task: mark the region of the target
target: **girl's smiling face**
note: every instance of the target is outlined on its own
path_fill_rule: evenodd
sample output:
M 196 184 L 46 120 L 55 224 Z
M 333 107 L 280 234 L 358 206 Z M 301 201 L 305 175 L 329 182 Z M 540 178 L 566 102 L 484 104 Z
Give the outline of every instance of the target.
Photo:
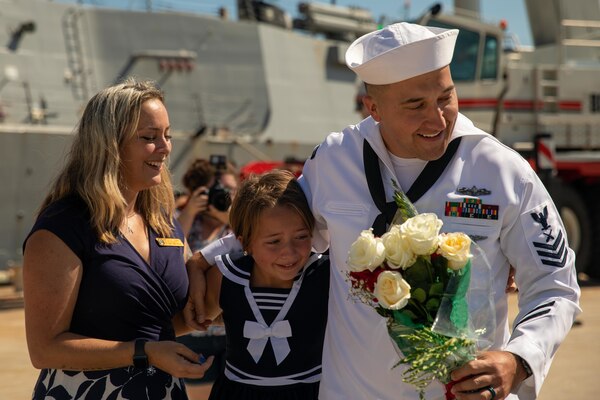
M 276 206 L 262 211 L 259 218 L 259 222 L 253 234 L 249 245 L 246 250 L 254 258 L 254 266 L 250 283 L 254 286 L 288 288 L 292 286 L 294 279 L 307 262 L 312 248 L 310 231 L 298 213 L 293 208 L 285 206 Z

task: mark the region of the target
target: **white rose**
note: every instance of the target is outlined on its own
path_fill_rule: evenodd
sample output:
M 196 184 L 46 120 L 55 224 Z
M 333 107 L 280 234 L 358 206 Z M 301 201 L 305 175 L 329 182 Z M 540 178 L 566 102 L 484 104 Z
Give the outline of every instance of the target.
M 385 247 L 385 256 L 390 267 L 394 269 L 402 268 L 405 269 L 413 265 L 416 260 L 416 255 L 412 250 L 410 244 L 405 235 L 401 233 L 398 225 L 393 225 L 388 232 L 383 235 L 381 239 Z
M 414 253 L 418 255 L 431 255 L 437 248 L 439 239 L 438 236 L 443 223 L 434 213 L 423 213 L 409 219 L 400 226 L 400 231 L 407 236 L 407 238 Z
M 351 270 L 358 272 L 368 269 L 372 271 L 382 264 L 385 258 L 385 248 L 381 239 L 374 236 L 371 229 L 367 230 L 363 230 L 357 240 L 351 245 L 348 256 L 347 263 Z
M 444 233 L 440 235 L 439 249 L 436 252 L 448 260 L 448 267 L 454 270 L 460 269 L 464 267 L 472 256 L 470 250 L 471 240 L 469 236 L 461 232 L 456 232 L 452 233 Z
M 399 272 L 391 271 L 384 271 L 379 274 L 374 290 L 374 294 L 378 300 L 380 305 L 387 309 L 398 310 L 403 308 L 407 303 L 410 298 L 410 285 L 404 280 Z

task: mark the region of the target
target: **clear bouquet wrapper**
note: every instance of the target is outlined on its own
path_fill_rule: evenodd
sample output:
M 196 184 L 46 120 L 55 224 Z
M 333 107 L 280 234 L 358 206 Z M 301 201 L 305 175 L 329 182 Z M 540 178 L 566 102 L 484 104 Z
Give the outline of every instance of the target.
M 398 211 L 388 231 L 381 237 L 375 237 L 371 230 L 363 231 L 351 247 L 348 257 L 351 297 L 371 306 L 386 320 L 389 335 L 399 355 L 399 360 L 395 367 L 402 364 L 407 366 L 403 372 L 403 381 L 415 386 L 421 399 L 425 399 L 425 388 L 436 380 L 447 386 L 446 399 L 455 398 L 449 391 L 451 371 L 476 357 L 477 352 L 488 349 L 492 344 L 495 325 L 491 269 L 482 250 L 465 234 L 460 232 L 440 233 L 442 222 L 433 214 L 419 214 L 401 190 L 397 190 L 395 195 Z

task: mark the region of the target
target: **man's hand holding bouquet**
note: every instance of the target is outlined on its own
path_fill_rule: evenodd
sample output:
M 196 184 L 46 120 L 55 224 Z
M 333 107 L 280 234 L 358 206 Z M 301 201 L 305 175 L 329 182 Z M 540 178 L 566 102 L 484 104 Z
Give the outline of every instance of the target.
M 429 213 L 419 214 L 401 190 L 395 190 L 395 201 L 399 208 L 389 230 L 381 237 L 375 237 L 371 229 L 363 231 L 351 247 L 347 260 L 352 297 L 371 306 L 386 320 L 389 334 L 401 358 L 396 365 L 406 364 L 407 368 L 403 374 L 403 380 L 415 386 L 421 399 L 425 399 L 425 388 L 436 379 L 446 385 L 446 399 L 452 399 L 450 371 L 475 358 L 477 351 L 487 349 L 491 343 L 485 339 L 487 333 L 493 332 L 495 321 L 492 303 L 490 269 L 482 252 L 466 234 L 460 232 L 440 233 L 443 222 L 434 214 Z M 477 257 L 477 280 L 471 280 L 473 259 Z

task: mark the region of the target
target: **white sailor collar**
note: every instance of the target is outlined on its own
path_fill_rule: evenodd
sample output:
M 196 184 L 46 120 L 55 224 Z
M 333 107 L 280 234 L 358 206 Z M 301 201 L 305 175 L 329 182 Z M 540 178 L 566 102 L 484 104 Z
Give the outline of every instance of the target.
M 379 123 L 369 116 L 357 124 L 353 126 L 353 130 L 357 132 L 361 137 L 367 140 L 382 162 L 387 166 L 391 168 L 392 164 L 389 155 L 388 151 L 384 143 L 379 130 Z M 458 113 L 454 129 L 452 135 L 452 140 L 464 136 L 489 136 L 489 134 L 475 126 L 472 121 L 462 114 Z
M 459 112 L 452 135 L 452 140 L 459 137 L 466 136 L 472 136 L 476 135 L 483 136 L 489 136 L 489 134 L 475 126 L 472 121 Z

